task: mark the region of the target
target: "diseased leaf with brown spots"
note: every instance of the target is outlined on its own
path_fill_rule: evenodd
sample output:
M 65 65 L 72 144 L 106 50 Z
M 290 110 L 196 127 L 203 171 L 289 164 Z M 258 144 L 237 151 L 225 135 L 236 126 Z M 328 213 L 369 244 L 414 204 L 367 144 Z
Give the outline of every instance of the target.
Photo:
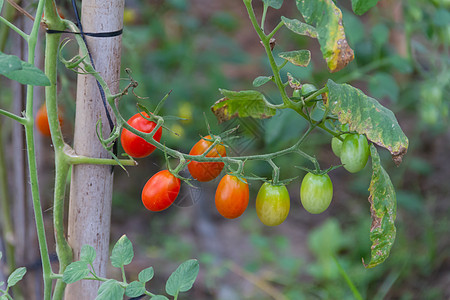
M 366 268 L 371 268 L 376 266 L 386 260 L 389 255 L 390 251 L 395 240 L 396 230 L 394 222 L 396 217 L 396 208 L 397 206 L 395 190 L 389 176 L 380 163 L 380 158 L 375 146 L 372 144 L 370 148 L 372 160 L 372 165 L 373 173 L 369 189 L 370 193 L 369 198 L 372 223 L 370 230 L 370 240 L 372 241 L 370 262 L 366 265 L 363 258 L 363 263 Z
M 332 0 L 296 0 L 297 8 L 303 16 L 307 24 L 314 26 L 317 32 L 318 39 L 323 56 L 327 62 L 330 72 L 336 72 L 342 69 L 350 62 L 354 59 L 354 55 L 353 51 L 349 46 L 347 42 L 342 21 L 342 11 L 336 6 Z
M 301 89 L 302 85 L 300 81 L 296 78 L 289 72 L 287 72 L 288 81 L 291 88 L 297 90 L 297 89 Z
M 375 99 L 367 96 L 362 91 L 347 84 L 337 84 L 331 80 L 328 80 L 327 86 L 329 90 L 329 100 L 331 112 L 338 116 L 339 121 L 343 124 L 348 124 L 351 131 L 355 131 L 361 134 L 365 134 L 369 140 L 378 145 L 387 149 L 391 152 L 394 162 L 399 165 L 407 151 L 409 143 L 408 139 L 401 129 L 395 116 L 390 110 L 383 106 Z
M 281 19 L 288 29 L 297 34 L 300 35 L 308 36 L 313 38 L 317 38 L 317 32 L 315 28 L 298 20 L 294 19 L 289 19 L 283 16 L 282 15 Z
M 245 91 L 239 91 L 239 92 L 220 89 L 220 91 L 225 97 L 216 102 L 211 108 L 212 112 L 216 115 L 219 123 L 235 118 L 251 117 L 261 119 L 269 118 L 276 114 L 276 109 L 272 108 L 263 95 L 259 92 L 251 90 Z

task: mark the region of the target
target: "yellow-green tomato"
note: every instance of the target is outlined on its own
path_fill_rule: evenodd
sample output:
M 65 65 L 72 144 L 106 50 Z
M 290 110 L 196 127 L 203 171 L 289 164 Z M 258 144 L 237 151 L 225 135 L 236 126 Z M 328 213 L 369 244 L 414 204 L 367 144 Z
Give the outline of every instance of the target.
M 360 172 L 365 166 L 368 160 L 369 152 L 370 151 L 367 139 L 364 135 L 353 134 L 349 134 L 343 141 L 340 156 L 341 162 L 346 170 L 352 173 Z
M 261 186 L 261 187 L 257 195 L 256 202 L 256 211 L 258 216 L 262 223 L 268 226 L 275 226 L 279 225 L 284 222 L 288 215 L 290 208 L 290 198 L 287 189 L 284 185 L 273 185 L 267 182 Z
M 326 210 L 329 206 L 331 202 L 333 194 L 333 188 L 331 180 L 328 174 L 318 175 L 310 173 L 307 173 L 303 179 L 301 184 L 300 193 L 301 202 L 304 208 L 309 212 L 313 214 L 317 214 L 321 213 Z

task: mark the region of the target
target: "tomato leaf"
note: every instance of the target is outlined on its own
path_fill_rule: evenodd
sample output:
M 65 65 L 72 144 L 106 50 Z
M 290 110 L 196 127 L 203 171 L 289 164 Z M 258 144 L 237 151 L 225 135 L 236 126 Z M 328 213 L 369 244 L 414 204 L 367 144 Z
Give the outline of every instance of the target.
M 154 274 L 154 271 L 152 266 L 141 271 L 138 275 L 138 277 L 139 281 L 145 283 L 149 281 L 153 278 Z
M 166 291 L 169 295 L 174 296 L 179 292 L 183 292 L 187 291 L 191 289 L 195 281 L 199 271 L 199 264 L 196 259 L 192 259 L 182 263 L 175 271 L 171 274 L 166 283 Z
M 255 78 L 253 82 L 253 86 L 258 87 L 263 85 L 268 82 L 272 79 L 272 76 L 268 77 L 269 76 L 260 76 L 256 78 Z
M 220 91 L 225 97 L 217 101 L 211 108 L 212 112 L 216 115 L 219 123 L 238 117 L 240 118 L 247 117 L 251 117 L 261 119 L 269 118 L 275 115 L 276 109 L 270 107 L 269 104 L 265 98 L 260 92 L 251 90 L 245 91 L 239 91 L 239 92 L 220 89 Z
M 342 19 L 342 11 L 336 6 L 332 0 L 320 0 L 312 1 L 296 0 L 296 4 L 298 9 L 303 16 L 307 24 L 315 26 L 322 54 L 327 63 L 330 72 L 336 72 L 344 68 L 347 64 L 353 60 L 354 56 L 353 50 L 350 48 L 346 39 Z
M 125 292 L 126 296 L 131 297 L 138 297 L 144 294 L 146 290 L 145 287 L 145 283 L 138 281 L 131 281 L 126 288 Z
M 283 4 L 283 0 L 262 0 L 265 4 L 273 8 L 277 9 L 281 8 L 282 4 Z
M 20 60 L 17 56 L 11 55 L 7 55 L 1 52 L 0 53 L 0 74 L 12 80 L 18 81 L 19 83 L 24 84 L 36 86 L 49 86 L 50 82 L 47 76 L 39 69 L 33 65 L 27 62 Z
M 102 284 L 98 290 L 97 296 L 94 300 L 122 300 L 124 295 L 125 291 L 120 285 L 119 282 L 113 279 L 108 280 Z
M 288 81 L 291 88 L 294 89 L 301 89 L 302 85 L 300 81 L 296 78 L 289 72 L 287 72 Z
M 114 247 L 112 251 L 112 254 L 110 258 L 111 260 L 111 264 L 115 267 L 120 268 L 125 265 L 128 265 L 132 260 L 134 256 L 133 247 L 131 241 L 125 236 L 127 235 L 123 235 L 117 242 Z
M 0 51 L 0 74 L 4 75 L 8 73 L 13 71 L 22 69 L 22 66 L 21 61 L 17 56 L 13 55 L 8 55 Z
M 88 245 L 83 245 L 80 252 L 80 260 L 87 262 L 88 264 L 92 264 L 96 257 L 96 252 L 94 248 L 92 246 Z
M 295 50 L 297 51 L 282 52 L 278 54 L 279 56 L 280 57 L 288 61 L 297 66 L 306 67 L 309 63 L 311 58 L 311 54 L 309 50 Z
M 302 22 L 296 19 L 289 19 L 283 16 L 281 18 L 286 27 L 293 32 L 299 35 L 310 36 L 308 37 L 316 38 L 318 37 L 316 29 L 312 26 Z
M 88 263 L 85 261 L 81 260 L 81 261 L 72 262 L 72 263 L 68 265 L 64 271 L 62 281 L 68 284 L 73 283 L 82 279 L 86 277 L 90 272 L 89 268 L 88 267 Z
M 407 151 L 409 142 L 399 125 L 393 112 L 383 106 L 375 99 L 367 96 L 362 91 L 347 84 L 337 84 L 331 80 L 328 80 L 329 100 L 331 112 L 337 115 L 341 124 L 348 124 L 351 131 L 355 131 L 361 134 L 365 134 L 369 140 L 378 145 L 387 149 L 391 152 L 394 162 L 399 165 Z
M 19 268 L 18 268 L 11 273 L 7 280 L 7 286 L 10 287 L 11 287 L 17 284 L 23 278 L 27 271 L 25 267 L 21 267 Z
M 369 198 L 372 221 L 370 232 L 370 240 L 372 241 L 371 252 L 371 261 L 366 265 L 363 260 L 365 268 L 372 268 L 383 262 L 389 255 L 390 250 L 394 242 L 396 234 L 396 230 L 394 222 L 396 217 L 396 205 L 397 207 L 395 190 L 389 176 L 380 163 L 380 157 L 373 143 L 370 148 L 371 152 L 373 173 L 369 189 L 370 193 Z
M 376 5 L 379 0 L 352 0 L 352 8 L 355 13 L 355 14 L 360 15 L 364 14 L 366 12 L 371 8 Z

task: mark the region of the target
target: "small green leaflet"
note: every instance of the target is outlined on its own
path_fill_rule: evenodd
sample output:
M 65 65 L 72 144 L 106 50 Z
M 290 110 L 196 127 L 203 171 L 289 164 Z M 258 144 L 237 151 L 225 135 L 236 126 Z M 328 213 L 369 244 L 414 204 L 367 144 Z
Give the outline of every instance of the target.
M 14 272 L 13 271 L 10 275 L 7 280 L 7 283 L 8 287 L 11 287 L 17 284 L 23 278 L 27 271 L 25 267 L 19 267 L 21 268 L 17 268 Z
M 281 7 L 283 3 L 283 0 L 262 0 L 265 4 L 276 9 L 282 8 Z
M 125 292 L 126 296 L 131 297 L 138 297 L 144 294 L 146 290 L 145 287 L 145 283 L 138 281 L 134 281 L 130 283 L 129 283 L 127 287 Z
M 364 14 L 366 12 L 371 8 L 376 5 L 379 0 L 352 0 L 352 8 L 355 14 L 360 15 Z
M 117 242 L 113 248 L 111 258 L 110 256 L 111 262 L 111 264 L 115 267 L 120 268 L 125 265 L 128 265 L 132 260 L 134 256 L 133 247 L 131 241 L 125 236 L 127 235 L 123 235 Z
M 272 76 L 268 77 L 269 76 L 258 76 L 258 77 L 254 79 L 253 84 L 253 86 L 258 87 L 263 85 L 268 82 L 272 80 Z
M 166 283 L 166 291 L 169 295 L 174 296 L 180 292 L 185 292 L 191 289 L 195 281 L 199 271 L 199 264 L 196 259 L 192 259 L 182 263 L 175 271 L 171 274 Z
M 83 245 L 80 252 L 80 260 L 84 261 L 90 264 L 92 264 L 96 257 L 96 252 L 94 248 L 92 246 L 88 245 Z
M 349 46 L 346 39 L 343 24 L 341 10 L 334 4 L 333 0 L 316 0 L 312 1 L 296 0 L 296 4 L 298 9 L 303 16 L 307 24 L 315 26 L 322 54 L 326 61 L 330 72 L 336 72 L 344 68 L 347 64 L 353 60 L 354 56 L 353 50 Z
M 88 263 L 85 261 L 76 261 L 68 265 L 64 271 L 62 281 L 68 284 L 73 283 L 82 279 L 89 275 L 90 271 L 88 267 Z
M 108 280 L 102 284 L 98 290 L 97 296 L 94 300 L 122 300 L 124 295 L 125 291 L 120 285 L 119 282 L 113 279 Z
M 33 65 L 24 61 L 21 61 L 17 56 L 11 55 L 7 55 L 1 52 L 0 53 L 0 74 L 12 80 L 18 81 L 19 83 L 24 84 L 38 86 L 49 86 L 50 82 L 46 75 L 39 69 Z
M 371 254 L 371 259 L 368 265 L 363 262 L 366 268 L 372 268 L 383 262 L 389 255 L 390 250 L 394 242 L 396 234 L 396 230 L 394 222 L 396 217 L 396 206 L 397 206 L 395 190 L 389 176 L 380 163 L 380 157 L 373 143 L 370 148 L 372 160 L 372 165 L 373 173 L 369 189 L 370 193 L 369 198 L 372 221 L 370 232 L 370 240 L 372 241 Z
M 138 275 L 138 277 L 139 281 L 145 283 L 149 281 L 153 278 L 154 274 L 154 270 L 152 266 L 141 271 Z
M 297 51 L 283 52 L 282 52 L 277 55 L 282 58 L 287 60 L 293 64 L 297 66 L 306 67 L 309 63 L 311 58 L 311 54 L 309 50 L 295 50 Z
M 367 96 L 362 91 L 347 84 L 337 84 L 331 80 L 328 80 L 327 86 L 329 90 L 329 103 L 332 113 L 338 116 L 339 120 L 342 124 L 348 124 L 351 131 L 355 131 L 361 134 L 365 134 L 369 140 L 378 145 L 387 149 L 391 152 L 394 162 L 399 165 L 407 151 L 409 142 L 408 139 L 401 129 L 395 116 L 391 111 L 380 104 L 377 100 Z
M 307 36 L 314 38 L 317 38 L 317 32 L 315 28 L 296 19 L 289 19 L 283 16 L 281 18 L 286 27 L 290 30 L 297 34 Z
M 260 92 L 251 90 L 245 91 L 239 91 L 239 92 L 220 89 L 220 91 L 225 97 L 216 102 L 211 108 L 212 112 L 216 115 L 219 123 L 238 117 L 240 118 L 247 117 L 251 117 L 261 119 L 269 118 L 275 115 L 276 109 L 270 107 L 269 104 L 265 98 Z
M 1 11 L 3 6 L 4 0 L 0 0 L 0 13 Z

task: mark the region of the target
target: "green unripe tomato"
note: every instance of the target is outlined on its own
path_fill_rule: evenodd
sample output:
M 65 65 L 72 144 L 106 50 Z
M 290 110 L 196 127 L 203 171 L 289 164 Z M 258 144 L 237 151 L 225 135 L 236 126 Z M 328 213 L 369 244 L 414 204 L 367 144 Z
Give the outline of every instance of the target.
M 331 180 L 328 174 L 320 175 L 316 175 L 311 173 L 307 173 L 303 179 L 301 184 L 300 193 L 301 202 L 304 208 L 309 212 L 313 214 L 317 214 L 321 213 L 326 210 L 329 206 L 331 202 L 333 194 L 333 188 Z
M 299 89 L 295 89 L 292 94 L 292 97 L 299 99 L 296 101 L 300 100 L 301 96 L 301 90 Z
M 290 198 L 287 189 L 284 185 L 273 185 L 267 182 L 261 186 L 261 187 L 257 195 L 256 202 L 256 211 L 259 218 L 262 223 L 268 226 L 275 226 L 279 225 L 284 222 L 288 215 L 290 208 Z
M 305 98 L 312 93 L 316 91 L 317 91 L 317 89 L 314 85 L 310 84 L 303 84 L 302 86 L 301 93 L 304 98 Z M 306 104 L 306 106 L 311 106 L 316 103 L 314 102 L 316 101 L 307 101 Z M 314 98 L 313 100 L 315 100 Z M 317 100 L 317 97 L 316 98 Z
M 353 134 L 349 134 L 343 141 L 340 156 L 341 162 L 346 170 L 352 173 L 360 172 L 365 166 L 368 160 L 369 154 L 369 147 L 367 139 L 364 135 Z
M 338 138 L 337 137 L 333 137 L 332 140 L 331 145 L 333 153 L 338 157 L 340 157 L 341 153 L 341 150 L 343 141 L 342 141 Z M 342 140 L 343 139 L 348 135 L 346 134 L 341 135 Z
M 317 89 L 314 85 L 310 84 L 303 84 L 301 90 L 301 94 L 304 96 L 308 95 L 316 91 L 317 91 Z

